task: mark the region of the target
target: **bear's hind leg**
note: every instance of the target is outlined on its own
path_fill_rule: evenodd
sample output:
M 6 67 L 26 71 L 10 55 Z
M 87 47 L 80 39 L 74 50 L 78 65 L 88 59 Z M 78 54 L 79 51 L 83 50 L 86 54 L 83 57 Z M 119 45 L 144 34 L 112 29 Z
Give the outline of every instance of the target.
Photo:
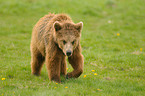
M 45 59 L 45 57 L 41 55 L 42 54 L 38 51 L 33 52 L 30 54 L 32 54 L 31 57 L 31 68 L 32 74 L 37 75 L 37 76 L 40 75 L 41 69 Z

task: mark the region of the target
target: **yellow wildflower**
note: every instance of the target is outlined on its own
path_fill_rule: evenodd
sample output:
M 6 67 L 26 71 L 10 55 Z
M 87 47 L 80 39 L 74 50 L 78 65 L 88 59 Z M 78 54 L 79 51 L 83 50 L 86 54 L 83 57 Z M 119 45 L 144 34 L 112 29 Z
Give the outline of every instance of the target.
M 94 75 L 99 75 L 96 73 L 94 73 Z
M 67 86 L 64 88 L 69 88 Z
M 92 72 L 95 72 L 95 70 L 92 70 Z
M 58 87 L 53 87 L 56 89 Z
M 84 79 L 86 76 L 87 75 L 84 75 Z
M 101 89 L 97 89 L 99 91 L 103 91 Z
M 68 71 L 68 68 L 67 69 Z
M 142 48 L 140 48 L 140 51 L 142 51 Z
M 58 84 L 57 82 L 56 84 Z
M 120 36 L 120 33 L 117 33 L 117 36 Z
M 3 80 L 5 80 L 5 78 L 0 79 Z

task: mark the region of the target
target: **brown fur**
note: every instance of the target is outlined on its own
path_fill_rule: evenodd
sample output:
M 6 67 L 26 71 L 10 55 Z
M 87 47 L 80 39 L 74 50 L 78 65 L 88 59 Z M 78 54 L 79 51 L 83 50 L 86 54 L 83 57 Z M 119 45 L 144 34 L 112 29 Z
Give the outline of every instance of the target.
M 31 43 L 31 64 L 32 74 L 36 75 L 40 75 L 41 69 L 44 62 L 45 61 L 46 61 L 46 65 L 48 72 L 49 79 L 57 82 L 61 82 L 60 79 L 60 73 L 68 78 L 76 78 L 80 76 L 82 74 L 83 70 L 83 55 L 81 54 L 81 50 L 80 39 L 81 35 L 82 23 L 80 23 L 74 24 L 69 16 L 68 16 L 64 14 L 51 14 L 51 13 L 48 15 L 46 15 L 40 19 L 34 27 L 33 29 Z M 66 54 L 68 57 L 69 63 L 71 64 L 74 70 L 71 72 L 67 74 L 66 69 Z

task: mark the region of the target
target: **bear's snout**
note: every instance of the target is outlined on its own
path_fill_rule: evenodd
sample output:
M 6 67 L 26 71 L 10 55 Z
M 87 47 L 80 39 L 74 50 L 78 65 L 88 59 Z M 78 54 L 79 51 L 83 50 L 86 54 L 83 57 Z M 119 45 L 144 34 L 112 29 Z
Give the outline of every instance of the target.
M 69 51 L 66 51 L 66 55 L 69 56 L 71 56 L 72 53 L 71 50 L 67 50 Z

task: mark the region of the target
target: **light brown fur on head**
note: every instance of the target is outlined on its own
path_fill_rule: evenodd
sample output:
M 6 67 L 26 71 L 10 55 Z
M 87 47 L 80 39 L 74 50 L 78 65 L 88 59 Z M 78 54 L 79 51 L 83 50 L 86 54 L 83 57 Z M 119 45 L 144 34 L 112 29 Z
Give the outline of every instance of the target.
M 83 24 L 82 22 L 76 24 L 68 22 L 60 23 L 57 21 L 55 22 L 53 27 L 54 27 L 55 32 L 54 33 L 55 41 L 58 45 L 60 49 L 61 48 L 64 54 L 67 55 L 67 52 L 69 51 L 72 53 L 69 55 L 72 55 L 73 51 L 77 46 L 79 42 L 81 35 L 81 31 Z
M 33 29 L 31 41 L 31 64 L 32 74 L 37 75 L 39 75 L 41 71 L 42 66 L 44 62 L 45 61 L 46 61 L 46 65 L 48 72 L 49 79 L 58 82 L 60 82 L 60 74 L 64 75 L 67 78 L 76 78 L 80 76 L 82 74 L 83 70 L 83 65 L 84 61 L 83 60 L 83 56 L 81 53 L 81 47 L 80 43 L 81 31 L 83 24 L 82 22 L 76 24 L 72 22 L 71 18 L 68 15 L 64 14 L 51 14 L 51 13 L 48 15 L 46 15 L 40 19 L 34 27 Z M 71 64 L 74 70 L 71 72 L 67 74 L 66 71 L 66 54 L 68 57 L 69 63 Z

